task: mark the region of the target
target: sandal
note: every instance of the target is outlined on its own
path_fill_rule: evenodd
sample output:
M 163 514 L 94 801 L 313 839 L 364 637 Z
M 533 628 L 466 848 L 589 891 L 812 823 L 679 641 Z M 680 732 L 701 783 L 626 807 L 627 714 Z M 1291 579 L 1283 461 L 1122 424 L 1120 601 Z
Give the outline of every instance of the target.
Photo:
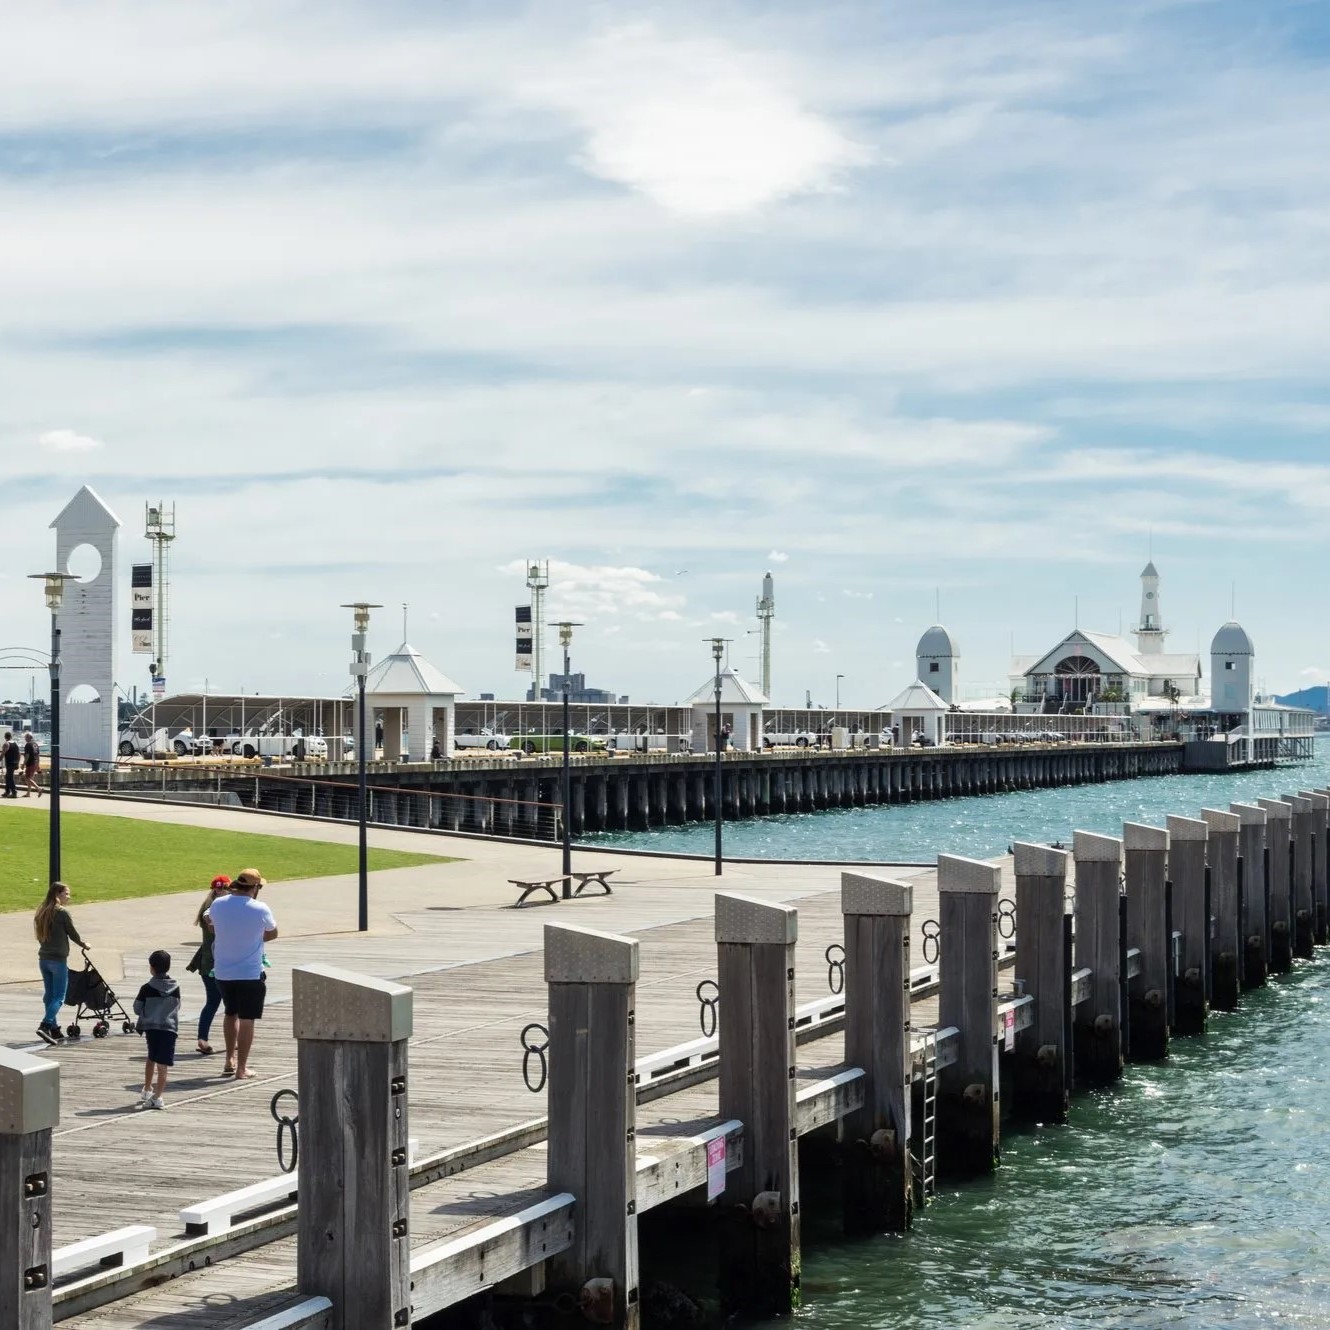
M 234 1077 L 235 1073 L 235 1069 L 234 1065 L 227 1063 L 223 1068 L 220 1074 L 223 1077 Z
M 210 1055 L 214 1053 L 213 1047 L 209 1044 L 203 1041 L 198 1041 L 196 1045 L 196 1052 L 200 1055 Z
M 246 1080 L 255 1078 L 255 1073 L 251 1070 L 247 1068 L 245 1071 L 234 1073 L 236 1080 Z

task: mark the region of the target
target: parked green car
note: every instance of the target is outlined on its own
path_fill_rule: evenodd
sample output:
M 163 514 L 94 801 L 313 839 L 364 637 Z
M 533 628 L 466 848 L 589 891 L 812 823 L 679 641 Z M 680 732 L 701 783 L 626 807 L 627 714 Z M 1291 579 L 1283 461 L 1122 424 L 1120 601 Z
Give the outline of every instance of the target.
M 561 732 L 547 734 L 530 734 L 513 737 L 510 741 L 510 748 L 521 750 L 528 754 L 558 752 L 563 752 L 565 737 Z M 605 752 L 607 748 L 607 741 L 605 737 L 582 734 L 574 732 L 569 736 L 571 743 L 571 751 L 576 753 L 597 752 Z

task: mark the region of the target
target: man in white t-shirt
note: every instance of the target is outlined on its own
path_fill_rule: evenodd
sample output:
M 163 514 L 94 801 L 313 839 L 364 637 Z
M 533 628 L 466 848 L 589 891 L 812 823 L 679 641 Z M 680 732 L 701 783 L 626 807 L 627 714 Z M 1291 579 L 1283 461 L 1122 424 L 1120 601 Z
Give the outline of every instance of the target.
M 222 1074 L 240 1080 L 254 1077 L 247 1063 L 254 1038 L 254 1022 L 262 1017 L 265 1001 L 264 944 L 279 935 L 273 912 L 256 898 L 265 881 L 257 869 L 244 869 L 231 883 L 231 895 L 216 898 L 207 914 L 213 930 L 214 975 L 224 1003 L 224 1029 L 226 1060 Z

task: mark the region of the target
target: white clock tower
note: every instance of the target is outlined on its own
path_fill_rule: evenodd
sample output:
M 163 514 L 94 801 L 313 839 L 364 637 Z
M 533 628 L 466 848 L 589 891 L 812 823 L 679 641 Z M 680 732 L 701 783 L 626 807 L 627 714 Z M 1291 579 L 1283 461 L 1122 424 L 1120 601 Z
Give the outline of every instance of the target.
M 1139 626 L 1136 632 L 1139 655 L 1146 656 L 1162 654 L 1166 632 L 1162 624 L 1159 587 L 1160 577 L 1151 559 L 1141 574 L 1142 594 Z

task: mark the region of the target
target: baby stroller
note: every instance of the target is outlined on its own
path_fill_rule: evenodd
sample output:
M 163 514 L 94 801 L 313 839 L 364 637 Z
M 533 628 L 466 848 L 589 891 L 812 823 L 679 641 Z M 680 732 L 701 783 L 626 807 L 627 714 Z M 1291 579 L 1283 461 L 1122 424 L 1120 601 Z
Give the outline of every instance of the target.
M 135 1032 L 135 1023 L 92 962 L 86 947 L 83 951 L 84 969 L 69 971 L 65 1005 L 76 1008 L 74 1020 L 65 1031 L 70 1039 L 80 1039 L 82 1032 L 79 1022 L 89 1017 L 96 1018 L 91 1030 L 94 1038 L 105 1038 L 110 1032 L 110 1018 L 114 1017 L 120 1020 L 123 1033 L 130 1034 Z

